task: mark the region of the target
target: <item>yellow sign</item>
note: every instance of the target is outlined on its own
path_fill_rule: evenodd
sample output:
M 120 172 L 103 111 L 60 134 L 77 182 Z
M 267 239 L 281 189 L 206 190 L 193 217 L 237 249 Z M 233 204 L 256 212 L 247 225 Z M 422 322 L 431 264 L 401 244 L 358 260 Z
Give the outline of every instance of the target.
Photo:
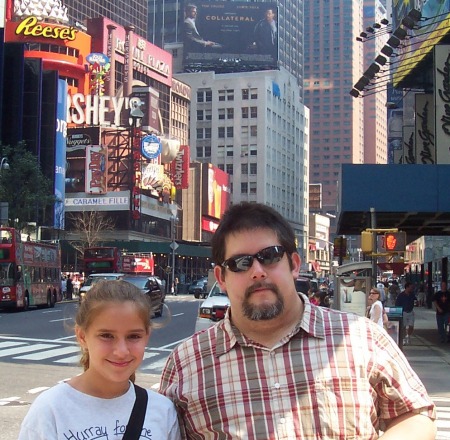
M 72 27 L 60 26 L 53 25 L 49 24 L 41 24 L 36 17 L 26 17 L 17 27 L 15 33 L 19 35 L 57 39 L 73 41 L 75 40 L 78 30 Z

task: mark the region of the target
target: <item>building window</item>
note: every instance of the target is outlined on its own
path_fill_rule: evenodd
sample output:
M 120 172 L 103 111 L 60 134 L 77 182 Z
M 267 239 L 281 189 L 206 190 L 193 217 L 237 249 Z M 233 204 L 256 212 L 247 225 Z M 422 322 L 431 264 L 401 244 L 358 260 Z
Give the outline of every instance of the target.
M 234 90 L 230 89 L 232 90 L 219 90 L 218 93 L 219 101 L 234 101 Z
M 248 165 L 247 163 L 243 163 L 242 165 L 241 163 L 241 174 L 246 175 L 248 174 Z
M 234 127 L 227 127 L 227 137 L 230 138 L 234 136 Z
M 253 136 L 257 136 L 257 126 L 250 126 L 250 135 Z
M 251 118 L 257 118 L 257 107 L 250 107 L 250 114 Z
M 250 174 L 252 175 L 256 175 L 257 173 L 257 163 L 250 163 Z
M 247 194 L 248 192 L 248 183 L 246 182 L 241 182 L 241 194 Z
M 250 182 L 249 186 L 249 190 L 250 194 L 255 194 L 257 193 L 257 189 L 256 182 Z
M 233 164 L 226 164 L 226 172 L 231 175 L 233 175 Z
M 243 107 L 242 110 L 242 118 L 247 119 L 249 116 L 249 108 L 247 107 Z
M 227 119 L 234 119 L 234 108 L 227 108 Z

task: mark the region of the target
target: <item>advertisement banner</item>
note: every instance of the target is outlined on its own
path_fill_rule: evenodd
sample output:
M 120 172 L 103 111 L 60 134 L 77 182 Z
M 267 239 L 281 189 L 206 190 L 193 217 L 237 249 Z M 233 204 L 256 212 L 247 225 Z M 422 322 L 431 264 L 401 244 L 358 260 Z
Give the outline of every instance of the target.
M 408 126 L 403 126 L 403 162 L 401 163 L 408 164 L 416 164 L 416 152 L 414 139 L 415 137 L 415 126 Z
M 204 1 L 193 4 L 185 0 L 183 32 L 184 52 L 184 68 L 190 68 L 222 66 L 231 67 L 234 71 L 245 70 L 276 69 L 278 58 L 278 23 L 277 4 L 273 2 L 264 3 Z
M 156 190 L 162 186 L 164 181 L 164 166 L 156 163 L 146 163 L 142 165 L 142 189 Z
M 222 215 L 227 209 L 230 203 L 230 177 L 228 174 L 211 164 L 203 164 L 202 174 L 203 172 L 203 188 L 202 195 L 203 205 L 202 214 L 213 218 L 220 219 Z
M 387 114 L 388 140 L 388 164 L 398 164 L 403 154 L 402 140 L 403 132 L 403 91 L 393 88 L 392 83 L 388 83 L 387 94 L 387 102 L 392 104 L 393 108 L 388 107 Z
M 176 189 L 187 189 L 189 186 L 189 176 L 190 154 L 190 147 L 187 145 L 181 145 L 178 153 L 174 161 L 170 162 L 170 175 Z
M 418 164 L 436 164 L 435 133 L 435 115 L 433 106 L 434 94 L 415 94 L 415 110 L 416 114 L 415 121 L 415 134 L 416 156 L 416 160 Z
M 66 94 L 67 96 L 67 82 L 59 78 L 58 83 L 57 103 L 56 116 L 57 118 L 55 144 L 55 175 L 54 192 L 55 196 L 54 215 L 54 223 L 53 227 L 56 229 L 64 229 L 65 212 L 64 211 L 65 187 L 66 161 L 66 147 L 67 125 L 66 121 L 67 107 Z
M 435 118 L 436 164 L 450 164 L 450 151 L 448 147 L 450 144 L 450 45 L 437 45 L 434 49 L 435 53 L 434 62 L 435 60 L 434 71 L 435 101 Z
M 86 148 L 86 165 L 85 192 L 91 194 L 105 194 L 107 191 L 107 178 L 108 158 L 107 149 L 102 147 L 101 145 L 91 145 Z

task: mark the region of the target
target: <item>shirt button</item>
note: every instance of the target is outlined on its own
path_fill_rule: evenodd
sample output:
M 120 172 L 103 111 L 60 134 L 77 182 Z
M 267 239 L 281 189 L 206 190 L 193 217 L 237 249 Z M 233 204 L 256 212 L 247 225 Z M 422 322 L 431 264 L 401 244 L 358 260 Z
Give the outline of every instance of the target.
M 280 384 L 279 383 L 275 383 L 274 386 L 277 390 L 278 389 L 280 388 Z
M 280 421 L 281 424 L 283 424 L 287 421 L 286 420 L 285 418 L 281 418 Z

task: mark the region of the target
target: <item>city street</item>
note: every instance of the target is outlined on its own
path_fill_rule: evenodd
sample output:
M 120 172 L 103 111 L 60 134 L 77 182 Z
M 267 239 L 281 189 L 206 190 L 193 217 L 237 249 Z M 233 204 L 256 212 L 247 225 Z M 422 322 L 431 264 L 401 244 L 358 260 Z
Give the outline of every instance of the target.
M 81 370 L 77 365 L 78 357 L 78 347 L 71 333 L 72 318 L 77 306 L 76 302 L 56 304 L 55 309 L 34 310 L 24 313 L 0 312 L 0 374 L 3 379 L 0 383 L 0 429 L 2 440 L 16 440 L 21 422 L 31 403 L 39 393 L 61 381 L 78 374 Z M 448 371 L 450 364 L 450 344 L 438 345 L 435 328 L 434 311 L 423 308 L 416 310 L 416 329 L 411 341 L 411 345 L 405 347 L 405 354 L 413 367 L 426 386 L 438 408 L 438 435 L 435 440 L 450 440 L 450 384 L 448 380 Z M 164 327 L 154 330 L 143 364 L 137 376 L 137 382 L 144 387 L 157 389 L 161 370 L 168 355 L 174 346 L 193 332 L 198 305 L 202 302 L 187 295 L 177 297 L 167 296 L 167 303 L 171 311 L 171 317 Z M 164 324 L 166 317 L 155 319 L 155 324 Z

